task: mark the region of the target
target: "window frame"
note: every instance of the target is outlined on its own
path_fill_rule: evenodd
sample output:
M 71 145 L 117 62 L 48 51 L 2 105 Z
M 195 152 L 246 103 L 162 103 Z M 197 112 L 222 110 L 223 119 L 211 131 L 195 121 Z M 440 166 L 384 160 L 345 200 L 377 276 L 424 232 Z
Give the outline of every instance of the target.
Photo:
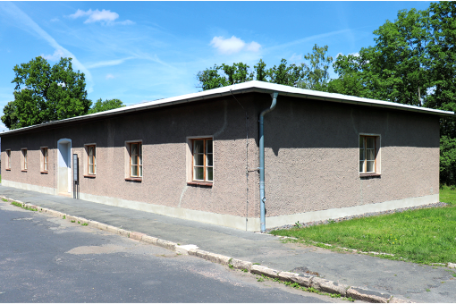
M 375 177 L 381 176 L 380 155 L 381 147 L 380 142 L 381 144 L 381 138 L 379 134 L 364 133 L 360 133 L 358 139 L 359 140 L 358 145 L 358 172 L 360 177 Z M 367 162 L 369 161 L 367 158 L 367 150 L 371 148 L 367 147 L 367 138 L 373 138 L 374 142 L 374 148 L 373 146 L 374 154 L 374 167 L 373 165 L 374 170 L 371 172 L 367 172 Z M 361 142 L 363 142 L 363 152 L 364 158 L 365 159 L 361 160 L 360 155 L 361 149 Z M 361 161 L 363 162 L 363 170 L 361 171 L 359 170 Z
M 125 180 L 128 181 L 142 182 L 144 176 L 143 151 L 143 144 L 142 140 L 134 140 L 132 141 L 126 141 L 126 156 L 125 161 L 126 159 L 125 168 Z M 132 149 L 133 145 L 138 145 L 139 150 L 138 148 L 139 153 L 135 156 L 137 157 L 136 161 L 137 171 L 138 175 L 132 175 Z
M 96 177 L 97 171 L 97 161 L 96 146 L 97 145 L 95 143 L 87 144 L 84 145 L 86 154 L 87 165 L 83 168 L 85 172 L 84 177 L 88 177 L 92 178 Z M 93 148 L 92 163 L 92 165 L 90 163 L 90 148 Z M 90 173 L 90 166 L 92 166 L 92 167 L 93 173 Z
M 27 172 L 28 166 L 28 153 L 27 148 L 22 148 L 21 151 L 21 172 Z
M 5 150 L 6 154 L 6 165 L 5 170 L 7 171 L 11 171 L 11 149 L 7 149 Z
M 214 141 L 213 137 L 207 136 L 205 137 L 195 137 L 189 138 L 190 149 L 191 155 L 191 177 L 189 182 L 188 180 L 188 184 L 201 185 L 208 186 L 212 186 L 214 181 Z M 203 155 L 203 165 L 195 165 L 195 145 L 194 147 L 196 141 L 200 141 L 203 140 L 203 153 L 198 153 Z M 195 179 L 195 167 L 197 166 L 203 168 L 203 179 Z M 212 167 L 212 180 L 207 179 L 207 169 Z M 212 141 L 212 151 L 213 152 L 209 153 L 207 149 L 207 141 Z M 207 156 L 210 154 L 212 155 L 212 165 L 207 165 Z
M 41 153 L 41 168 L 40 173 L 44 174 L 48 174 L 49 168 L 49 151 L 48 147 L 40 147 Z M 47 153 L 44 153 L 45 152 Z

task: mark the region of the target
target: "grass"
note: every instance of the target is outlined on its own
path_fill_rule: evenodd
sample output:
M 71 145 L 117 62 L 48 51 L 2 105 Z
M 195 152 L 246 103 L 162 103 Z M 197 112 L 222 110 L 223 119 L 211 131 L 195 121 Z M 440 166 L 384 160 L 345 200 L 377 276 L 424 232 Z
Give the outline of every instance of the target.
M 391 259 L 401 259 L 413 262 L 426 264 L 456 262 L 456 191 L 444 186 L 440 191 L 440 201 L 450 203 L 448 207 L 413 210 L 400 213 L 355 219 L 341 222 L 303 228 L 294 228 L 287 230 L 272 231 L 271 234 L 283 236 L 295 237 L 302 242 L 316 242 L 330 244 L 334 246 L 350 248 L 367 252 L 372 251 L 392 254 L 395 256 L 382 256 Z
M 12 205 L 22 208 L 26 210 L 33 211 L 37 211 L 37 209 L 35 208 L 31 208 L 27 206 L 23 206 L 21 203 L 15 202 L 13 202 L 15 201 L 11 202 Z

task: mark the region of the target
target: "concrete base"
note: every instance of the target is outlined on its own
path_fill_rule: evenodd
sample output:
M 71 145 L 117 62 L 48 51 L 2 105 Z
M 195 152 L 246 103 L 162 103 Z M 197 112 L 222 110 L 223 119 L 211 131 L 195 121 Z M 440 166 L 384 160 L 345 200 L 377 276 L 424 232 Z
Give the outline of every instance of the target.
M 128 208 L 173 217 L 195 221 L 249 231 L 260 231 L 260 218 L 249 218 L 246 225 L 246 217 L 218 214 L 209 212 L 180 208 L 159 205 L 122 199 L 113 197 L 100 196 L 83 193 L 79 193 L 80 199 L 117 207 Z M 321 221 L 343 217 L 361 215 L 365 213 L 379 212 L 403 208 L 426 205 L 439 202 L 439 193 L 427 196 L 389 201 L 380 203 L 365 205 L 308 212 L 297 214 L 276 216 L 266 218 L 266 228 L 268 229 L 293 224 L 299 221 L 303 223 L 317 221 Z M 2 185 L 27 190 L 56 195 L 56 189 L 5 180 L 2 180 Z
M 57 195 L 57 191 L 53 188 L 40 186 L 29 184 L 6 180 L 2 179 L 1 183 L 3 187 L 4 186 L 11 187 L 25 190 L 34 191 L 47 194 L 56 195 Z

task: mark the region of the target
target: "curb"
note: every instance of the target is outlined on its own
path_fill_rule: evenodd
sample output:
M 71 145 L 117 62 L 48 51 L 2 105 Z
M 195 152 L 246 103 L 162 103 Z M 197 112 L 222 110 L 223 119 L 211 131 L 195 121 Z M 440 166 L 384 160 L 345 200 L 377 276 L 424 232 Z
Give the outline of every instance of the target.
M 50 209 L 8 198 L 4 196 L 0 196 L 1 199 L 5 199 L 9 202 L 15 202 L 20 204 L 24 207 L 32 208 L 36 209 L 40 212 L 71 221 L 71 222 L 81 224 L 102 230 L 125 237 L 164 248 L 169 250 L 174 251 L 178 254 L 195 256 L 212 262 L 254 274 L 261 275 L 287 282 L 292 282 L 308 288 L 313 288 L 319 291 L 328 293 L 341 295 L 343 297 L 349 297 L 358 300 L 375 303 L 414 303 L 410 301 L 395 297 L 389 294 L 379 292 L 367 289 L 341 284 L 315 276 L 281 271 L 258 265 L 255 265 L 251 262 L 245 261 L 199 249 L 197 245 L 183 245 L 150 236 L 140 232 L 130 231 L 95 221 L 67 214 Z M 447 267 L 455 268 L 456 264 L 448 263 Z

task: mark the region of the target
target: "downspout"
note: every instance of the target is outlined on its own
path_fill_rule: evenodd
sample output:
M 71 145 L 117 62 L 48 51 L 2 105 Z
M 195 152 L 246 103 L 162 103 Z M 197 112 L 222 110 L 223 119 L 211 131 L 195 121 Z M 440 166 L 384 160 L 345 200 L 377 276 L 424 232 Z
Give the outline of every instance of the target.
M 260 209 L 261 215 L 260 219 L 261 225 L 261 232 L 264 233 L 265 231 L 265 200 L 266 202 L 265 193 L 265 176 L 264 169 L 265 165 L 264 150 L 264 115 L 268 113 L 274 109 L 276 105 L 278 93 L 276 92 L 271 94 L 272 99 L 272 103 L 269 109 L 262 111 L 260 115 L 259 126 L 259 140 L 260 164 L 259 168 L 260 174 Z

